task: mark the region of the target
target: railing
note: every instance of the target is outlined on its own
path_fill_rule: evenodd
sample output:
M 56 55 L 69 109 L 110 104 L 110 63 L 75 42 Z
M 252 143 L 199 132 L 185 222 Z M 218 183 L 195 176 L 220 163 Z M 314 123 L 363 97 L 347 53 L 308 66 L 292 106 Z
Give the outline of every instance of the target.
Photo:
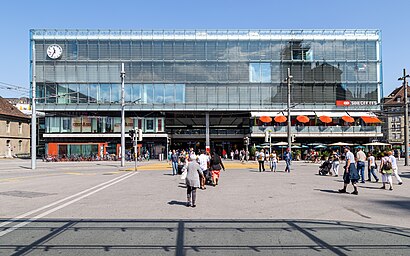
M 326 134 L 342 135 L 351 134 L 355 134 L 360 133 L 365 135 L 368 134 L 381 134 L 381 126 L 292 126 L 291 130 L 293 134 L 307 135 Z M 279 135 L 277 136 L 287 135 L 287 126 L 255 126 L 251 128 L 252 134 L 257 135 L 264 135 L 266 131 L 271 131 L 272 136 Z

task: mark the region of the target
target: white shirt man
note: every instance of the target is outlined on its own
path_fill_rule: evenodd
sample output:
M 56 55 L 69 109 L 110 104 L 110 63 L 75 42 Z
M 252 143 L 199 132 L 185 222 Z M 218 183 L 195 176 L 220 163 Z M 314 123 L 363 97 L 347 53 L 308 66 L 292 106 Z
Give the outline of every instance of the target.
M 397 180 L 399 185 L 403 184 L 402 183 L 402 180 L 398 173 L 398 170 L 397 161 L 393 154 L 392 155 L 392 151 L 389 151 L 388 154 L 390 159 L 392 163 L 393 175 L 391 176 L 395 176 Z
M 204 171 L 207 169 L 208 163 L 210 159 L 205 153 L 201 153 L 201 154 L 198 159 L 201 170 Z

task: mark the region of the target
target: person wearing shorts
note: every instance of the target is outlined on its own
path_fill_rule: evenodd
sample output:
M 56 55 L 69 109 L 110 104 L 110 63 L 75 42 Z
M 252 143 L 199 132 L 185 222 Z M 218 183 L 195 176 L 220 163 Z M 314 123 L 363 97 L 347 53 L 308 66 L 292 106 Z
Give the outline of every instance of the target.
M 339 189 L 339 193 L 347 193 L 346 189 L 348 184 L 350 183 L 354 186 L 354 191 L 350 194 L 358 195 L 357 185 L 356 185 L 359 180 L 359 174 L 355 164 L 355 158 L 353 154 L 350 150 L 350 147 L 346 146 L 344 149 L 346 154 L 346 161 L 345 170 L 343 176 L 344 185 L 343 189 Z
M 212 181 L 212 185 L 214 186 L 218 185 L 218 182 L 220 177 L 220 173 L 221 169 L 225 170 L 225 168 L 222 162 L 221 158 L 217 153 L 213 152 L 212 154 L 210 163 L 211 167 Z

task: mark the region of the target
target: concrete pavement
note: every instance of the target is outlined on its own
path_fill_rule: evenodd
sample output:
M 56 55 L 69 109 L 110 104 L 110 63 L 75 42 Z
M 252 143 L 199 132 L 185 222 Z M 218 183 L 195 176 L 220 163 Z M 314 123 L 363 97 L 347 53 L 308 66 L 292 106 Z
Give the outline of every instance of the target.
M 184 206 L 186 198 L 183 181 L 177 176 L 172 176 L 169 164 L 156 161 L 139 163 L 139 172 L 123 171 L 133 167 L 133 163 L 128 163 L 126 168 L 119 167 L 119 162 L 47 163 L 40 162 L 36 171 L 28 170 L 29 162 L 22 161 L 0 160 L 0 219 L 0 255 L 19 254 L 42 255 L 67 254 L 96 255 L 104 254 L 145 255 L 253 255 L 289 254 L 294 255 L 337 255 L 384 254 L 407 255 L 410 242 L 410 223 L 408 216 L 410 210 L 409 189 L 410 168 L 400 166 L 404 183 L 391 191 L 378 189 L 380 183 L 361 183 L 358 196 L 335 193 L 342 185 L 341 177 L 317 176 L 318 164 L 294 162 L 292 173 L 283 173 L 284 164 L 280 163 L 277 173 L 266 172 L 258 173 L 256 163 L 225 162 L 227 172 L 222 172 L 220 185 L 198 192 L 197 208 L 188 208 Z

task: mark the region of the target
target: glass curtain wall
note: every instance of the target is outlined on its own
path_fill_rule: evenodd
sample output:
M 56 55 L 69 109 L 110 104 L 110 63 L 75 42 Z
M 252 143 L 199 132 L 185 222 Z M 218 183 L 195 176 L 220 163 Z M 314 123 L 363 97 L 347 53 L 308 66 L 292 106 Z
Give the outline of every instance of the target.
M 227 35 L 225 39 L 191 39 L 173 40 L 166 36 L 164 31 L 149 31 L 145 33 L 164 33 L 162 40 L 136 39 L 123 40 L 107 39 L 92 40 L 88 39 L 44 40 L 36 41 L 37 77 L 37 95 L 42 96 L 39 102 L 62 104 L 120 104 L 120 91 L 119 76 L 121 62 L 125 63 L 127 82 L 125 89 L 127 103 L 139 101 L 142 106 L 184 104 L 210 110 L 216 104 L 220 106 L 228 105 L 240 108 L 261 109 L 286 102 L 285 79 L 287 68 L 292 69 L 294 92 L 291 101 L 303 104 L 334 104 L 336 100 L 363 100 L 378 101 L 380 83 L 380 68 L 381 62 L 378 51 L 378 39 L 370 40 L 346 36 L 340 31 L 323 31 L 323 35 L 316 31 L 317 39 L 293 39 L 285 40 L 264 38 L 240 40 L 240 31 L 220 32 Z M 63 47 L 63 56 L 57 60 L 52 60 L 47 57 L 46 48 L 55 42 Z M 323 40 L 326 33 L 340 35 L 339 39 Z M 237 40 L 229 39 L 230 34 L 239 36 Z M 182 36 L 175 30 L 174 37 Z

